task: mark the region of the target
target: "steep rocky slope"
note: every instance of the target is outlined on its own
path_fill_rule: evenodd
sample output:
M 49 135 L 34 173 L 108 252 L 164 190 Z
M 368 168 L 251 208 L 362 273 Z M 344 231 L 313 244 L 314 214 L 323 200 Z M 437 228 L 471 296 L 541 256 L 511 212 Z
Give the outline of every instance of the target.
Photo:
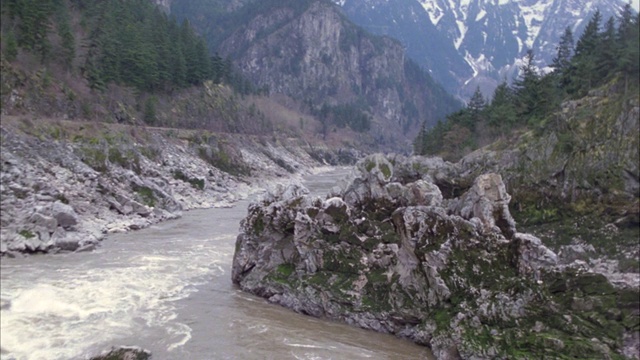
M 471 176 L 490 171 L 501 173 L 513 197 L 512 211 L 523 227 L 538 234 L 547 244 L 567 258 L 577 258 L 590 262 L 606 259 L 634 272 L 640 272 L 638 241 L 640 237 L 640 169 L 640 143 L 637 135 L 640 131 L 640 101 L 637 94 L 624 95 L 613 87 L 605 87 L 591 92 L 584 98 L 563 103 L 561 110 L 551 116 L 539 128 L 507 138 L 465 156 L 459 163 Z
M 423 121 L 432 124 L 449 112 L 454 111 L 459 105 L 445 90 L 415 64 L 407 59 L 402 44 L 388 37 L 373 36 L 352 23 L 330 1 L 307 0 L 303 1 L 285 1 L 251 2 L 229 12 L 216 12 L 212 10 L 226 7 L 230 1 L 216 1 L 207 7 L 186 3 L 174 3 L 171 10 L 188 18 L 197 29 L 208 37 L 212 46 L 224 56 L 229 56 L 246 77 L 260 88 L 266 88 L 272 93 L 285 94 L 305 103 L 310 108 L 319 109 L 324 105 L 346 104 L 373 116 L 371 131 L 381 149 L 407 150 L 407 138 L 412 136 Z M 201 11 L 211 11 L 211 15 L 203 16 Z M 218 18 L 208 20 L 216 14 Z
M 305 197 L 306 189 L 293 186 L 284 188 L 251 205 L 237 241 L 232 278 L 241 288 L 302 313 L 340 320 L 361 327 L 394 334 L 430 346 L 439 359 L 530 358 L 637 358 L 640 341 L 639 274 L 630 274 L 630 281 L 612 281 L 582 261 L 563 262 L 535 236 L 518 232 L 509 210 L 510 197 L 499 174 L 487 173 L 477 176 L 469 175 L 460 164 L 451 164 L 438 159 L 390 157 L 375 155 L 358 162 L 352 176 L 323 199 Z M 456 193 L 455 188 L 468 190 Z
M 604 23 L 610 16 L 617 17 L 626 2 L 615 0 L 555 0 L 523 1 L 519 0 L 497 1 L 475 0 L 448 1 L 444 0 L 334 0 L 342 7 L 349 18 L 372 33 L 392 36 L 403 43 L 412 59 L 422 66 L 451 93 L 469 99 L 478 85 L 486 95 L 490 95 L 499 82 L 512 80 L 528 49 L 534 50 L 536 57 L 536 65 L 544 69 L 557 54 L 556 46 L 566 27 L 570 27 L 577 40 L 591 16 L 599 9 Z
M 212 133 L 199 130 L 162 129 L 100 123 L 61 121 L 4 116 L 1 131 L 1 149 L 0 190 L 1 232 L 0 253 L 90 250 L 108 233 L 139 229 L 154 223 L 179 216 L 184 210 L 217 206 L 226 206 L 272 183 L 328 163 L 353 161 L 359 154 L 348 149 L 336 151 L 295 140 L 275 140 L 258 137 Z

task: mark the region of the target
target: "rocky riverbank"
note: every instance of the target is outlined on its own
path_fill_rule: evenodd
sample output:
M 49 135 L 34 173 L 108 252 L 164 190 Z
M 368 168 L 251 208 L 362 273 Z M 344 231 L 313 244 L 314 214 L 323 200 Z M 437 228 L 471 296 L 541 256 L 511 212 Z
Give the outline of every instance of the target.
M 244 290 L 301 313 L 338 320 L 361 327 L 397 335 L 431 347 L 438 359 L 535 358 L 637 358 L 640 348 L 639 273 L 621 273 L 580 260 L 560 257 L 535 236 L 518 232 L 509 208 L 511 198 L 500 175 L 493 173 L 474 175 L 459 164 L 452 164 L 436 159 L 374 155 L 359 162 L 353 174 L 324 199 L 307 197 L 305 188 L 295 186 L 283 187 L 250 206 L 237 241 L 231 279 Z
M 284 178 L 304 174 L 317 167 L 331 164 L 354 162 L 359 155 L 356 151 L 347 149 L 333 150 L 294 140 L 211 133 L 193 130 L 164 129 L 84 122 L 33 120 L 26 118 L 3 117 L 1 132 L 0 206 L 1 218 L 0 254 L 5 254 L 92 250 L 106 234 L 143 228 L 158 222 L 178 217 L 183 211 L 198 208 L 230 206 L 234 202 L 279 182 Z

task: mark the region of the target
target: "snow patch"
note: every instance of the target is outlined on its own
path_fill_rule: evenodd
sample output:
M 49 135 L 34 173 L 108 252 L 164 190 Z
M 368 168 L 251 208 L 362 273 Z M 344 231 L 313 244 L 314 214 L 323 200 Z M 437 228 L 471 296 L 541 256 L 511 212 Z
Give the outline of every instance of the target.
M 516 37 L 516 40 L 518 44 L 518 53 L 521 53 L 523 49 L 523 44 L 522 39 L 521 39 L 518 37 Z M 514 35 L 518 34 L 516 33 L 518 32 L 514 32 Z
M 467 28 L 464 22 L 465 21 L 457 20 L 456 21 L 458 28 L 460 36 L 455 40 L 455 48 L 458 50 L 464 39 L 466 34 Z
M 432 0 L 423 0 L 419 2 L 423 8 L 430 18 L 432 24 L 437 25 L 444 15 L 445 11 L 439 7 L 437 2 Z
M 464 56 L 465 60 L 473 70 L 473 74 L 470 78 L 465 81 L 464 85 L 467 85 L 471 80 L 475 78 L 480 74 L 487 73 L 494 70 L 494 68 L 490 60 L 486 58 L 484 54 L 479 54 L 478 58 L 474 58 L 467 50 Z
M 532 48 L 533 44 L 539 33 L 544 19 L 553 3 L 553 0 L 542 0 L 537 2 L 536 2 L 529 6 L 524 4 L 520 5 L 521 9 L 521 14 L 525 22 L 527 29 L 527 36 L 524 40 L 525 45 L 529 48 Z

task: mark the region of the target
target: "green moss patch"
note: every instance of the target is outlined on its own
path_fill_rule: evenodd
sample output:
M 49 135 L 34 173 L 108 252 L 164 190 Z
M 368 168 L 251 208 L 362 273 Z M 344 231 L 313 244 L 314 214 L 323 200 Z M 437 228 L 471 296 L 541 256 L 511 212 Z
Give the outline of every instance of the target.
M 156 199 L 154 191 L 150 188 L 145 186 L 140 186 L 133 184 L 132 183 L 132 187 L 134 191 L 138 196 L 139 200 L 144 204 L 150 207 L 154 207 L 156 203 L 157 199 Z

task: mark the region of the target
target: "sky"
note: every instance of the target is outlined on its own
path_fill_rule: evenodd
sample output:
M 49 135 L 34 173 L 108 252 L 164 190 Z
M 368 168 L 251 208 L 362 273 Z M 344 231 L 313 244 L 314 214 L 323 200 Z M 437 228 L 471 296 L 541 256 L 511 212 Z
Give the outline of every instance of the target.
M 640 11 L 640 0 L 631 0 L 631 4 L 633 8 L 637 11 Z

